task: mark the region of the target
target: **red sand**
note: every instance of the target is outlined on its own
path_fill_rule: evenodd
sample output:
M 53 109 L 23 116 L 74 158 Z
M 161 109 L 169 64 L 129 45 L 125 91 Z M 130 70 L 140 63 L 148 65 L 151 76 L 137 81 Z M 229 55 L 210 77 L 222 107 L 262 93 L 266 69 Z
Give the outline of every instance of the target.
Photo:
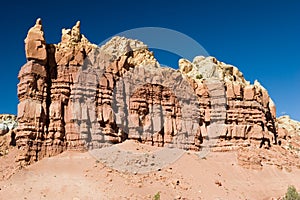
M 0 181 L 0 199 L 69 199 L 73 200 L 77 199 L 152 199 L 156 193 L 160 192 L 160 199 L 272 199 L 272 197 L 278 198 L 284 195 L 289 185 L 294 185 L 299 191 L 300 187 L 300 169 L 295 168 L 290 172 L 278 169 L 273 166 L 264 166 L 262 170 L 255 170 L 245 169 L 237 164 L 236 156 L 234 152 L 211 153 L 203 160 L 193 153 L 186 153 L 173 163 L 161 169 L 141 174 L 119 172 L 106 166 L 102 163 L 96 160 L 90 153 L 65 152 L 58 156 L 44 159 L 17 172 L 7 180 Z M 132 142 L 126 142 L 119 145 L 119 148 L 127 151 L 138 152 L 150 152 L 157 151 L 157 148 L 150 147 Z M 0 161 L 3 170 L 4 164 L 8 165 L 9 160 L 2 157 Z M 2 174 L 11 169 L 6 167 Z

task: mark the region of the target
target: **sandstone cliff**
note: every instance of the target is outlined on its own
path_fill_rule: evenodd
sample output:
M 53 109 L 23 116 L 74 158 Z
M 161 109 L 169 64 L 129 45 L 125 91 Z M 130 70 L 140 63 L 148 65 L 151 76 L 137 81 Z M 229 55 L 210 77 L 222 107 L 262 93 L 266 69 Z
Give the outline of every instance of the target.
M 25 43 L 26 56 L 28 61 L 21 69 L 19 73 L 18 96 L 20 102 L 18 106 L 18 124 L 16 136 L 17 145 L 23 153 L 17 160 L 25 164 L 39 160 L 46 156 L 52 156 L 60 153 L 67 149 L 83 150 L 97 148 L 121 142 L 127 139 L 134 139 L 150 145 L 176 147 L 188 150 L 201 151 L 206 148 L 212 148 L 216 151 L 225 151 L 251 147 L 267 149 L 274 146 L 278 147 L 286 142 L 286 137 L 282 135 L 282 130 L 276 123 L 276 108 L 266 89 L 257 80 L 253 85 L 245 80 L 242 73 L 235 67 L 219 61 L 213 57 L 196 56 L 192 62 L 185 59 L 179 59 L 179 70 L 161 67 L 146 45 L 139 41 L 122 37 L 115 37 L 100 47 L 90 43 L 80 31 L 80 21 L 71 29 L 63 29 L 60 44 L 46 44 L 41 20 L 39 18 L 34 27 L 29 30 Z M 248 158 L 242 155 L 240 161 L 246 165 Z

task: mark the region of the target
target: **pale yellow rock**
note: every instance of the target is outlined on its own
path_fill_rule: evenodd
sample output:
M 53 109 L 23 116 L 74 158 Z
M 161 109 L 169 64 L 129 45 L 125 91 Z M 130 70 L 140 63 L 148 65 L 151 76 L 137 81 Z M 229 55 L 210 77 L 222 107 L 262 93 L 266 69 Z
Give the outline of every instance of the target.
M 178 63 L 179 65 L 179 69 L 181 73 L 186 74 L 192 71 L 193 67 L 194 67 L 191 62 L 186 59 L 180 59 Z
M 127 63 L 133 66 L 141 66 L 145 67 L 149 66 L 158 67 L 160 66 L 158 62 L 154 57 L 153 52 L 150 52 L 147 46 L 142 42 L 137 40 L 125 38 L 125 37 L 116 36 L 111 39 L 104 45 L 100 47 L 100 50 L 104 53 L 110 56 L 112 61 L 115 60 L 120 59 L 121 57 L 130 53 L 132 53 L 132 56 L 128 58 Z
M 292 119 L 291 120 L 290 116 L 286 115 L 282 116 L 281 116 L 277 118 L 278 129 L 279 128 L 283 128 L 287 130 L 290 134 L 295 134 L 293 135 L 297 134 L 300 135 L 300 122 Z
M 238 83 L 244 86 L 249 85 L 250 85 L 250 83 L 244 79 L 242 72 L 240 72 L 238 68 L 232 65 L 224 63 L 219 61 L 214 57 L 209 56 L 209 57 L 200 56 L 196 56 L 193 60 L 193 62 L 188 61 L 190 60 L 184 59 L 185 58 L 180 59 L 178 63 L 180 72 L 184 75 L 197 81 L 197 80 L 204 79 L 218 79 L 227 82 L 233 82 Z

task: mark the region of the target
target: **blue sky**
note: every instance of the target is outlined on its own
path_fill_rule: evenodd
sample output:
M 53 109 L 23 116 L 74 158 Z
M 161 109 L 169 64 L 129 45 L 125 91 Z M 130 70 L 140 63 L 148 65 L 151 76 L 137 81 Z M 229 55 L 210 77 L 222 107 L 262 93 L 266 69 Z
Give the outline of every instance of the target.
M 237 0 L 227 1 L 223 0 L 197 1 L 159 1 L 155 0 L 149 1 L 138 1 L 134 0 L 128 1 L 37 1 L 28 2 L 23 1 L 17 2 L 11 1 L 3 3 L 0 8 L 1 31 L 0 66 L 3 71 L 0 81 L 1 96 L 0 101 L 0 113 L 11 113 L 16 114 L 18 101 L 16 91 L 16 86 L 18 82 L 17 75 L 20 68 L 25 62 L 24 39 L 28 30 L 35 22 L 36 18 L 41 17 L 43 22 L 47 43 L 56 43 L 60 41 L 61 29 L 71 27 L 80 19 L 82 33 L 92 42 L 98 44 L 109 37 L 123 31 L 130 29 L 142 27 L 162 27 L 175 30 L 185 34 L 194 39 L 203 46 L 209 54 L 224 62 L 237 66 L 243 72 L 246 79 L 252 82 L 257 78 L 266 89 L 276 104 L 278 115 L 285 113 L 300 121 L 300 84 L 299 80 L 300 72 L 300 1 L 296 0 L 279 1 Z M 171 65 L 177 65 L 177 57 L 161 52 L 156 52 L 160 62 Z

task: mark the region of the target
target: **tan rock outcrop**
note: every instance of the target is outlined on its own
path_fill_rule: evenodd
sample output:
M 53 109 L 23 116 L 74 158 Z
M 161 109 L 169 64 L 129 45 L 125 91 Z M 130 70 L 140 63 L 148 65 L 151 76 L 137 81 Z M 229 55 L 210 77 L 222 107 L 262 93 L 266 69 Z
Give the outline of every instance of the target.
M 33 60 L 39 61 L 42 64 L 46 64 L 47 62 L 47 55 L 46 44 L 44 36 L 44 34 L 42 26 L 42 22 L 40 18 L 36 20 L 36 24 L 29 30 L 27 36 L 25 40 L 25 47 L 26 57 L 28 61 Z
M 278 117 L 276 121 L 278 132 L 278 140 L 284 148 L 291 150 L 300 151 L 300 122 L 297 121 L 292 119 L 287 115 L 284 116 Z
M 281 128 L 286 129 L 290 134 L 295 135 L 300 134 L 300 122 L 297 121 L 290 118 L 290 116 L 286 115 L 282 116 L 281 116 L 277 118 L 278 127 Z
M 193 62 L 191 62 L 186 59 L 180 59 L 179 62 L 179 68 L 182 73 L 183 74 L 188 77 L 194 79 L 209 79 L 213 78 L 221 80 L 227 82 L 233 81 L 239 83 L 243 85 L 249 85 L 250 83 L 245 80 L 243 76 L 242 72 L 239 71 L 237 67 L 230 65 L 224 63 L 219 61 L 215 58 L 214 57 L 210 57 L 196 56 L 193 60 Z

